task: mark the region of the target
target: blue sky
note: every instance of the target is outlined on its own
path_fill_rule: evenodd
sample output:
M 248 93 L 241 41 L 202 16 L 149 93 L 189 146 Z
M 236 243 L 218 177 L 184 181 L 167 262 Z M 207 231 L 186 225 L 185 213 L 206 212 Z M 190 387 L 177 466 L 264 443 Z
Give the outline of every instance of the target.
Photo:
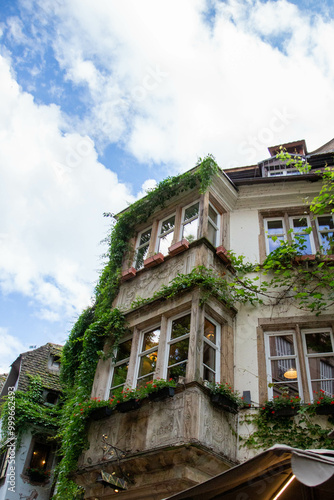
M 103 246 L 101 242 L 108 232 L 108 221 L 102 217 L 103 212 L 118 212 L 163 178 L 192 168 L 198 157 L 212 152 L 222 168 L 252 164 L 268 156 L 268 146 L 305 138 L 310 152 L 332 138 L 334 59 L 334 8 L 332 1 L 316 1 L 198 0 L 124 0 L 2 0 L 0 7 L 0 340 L 0 372 L 5 371 L 18 354 L 33 345 L 41 345 L 48 341 L 64 343 L 73 322 L 91 300 L 102 262 Z

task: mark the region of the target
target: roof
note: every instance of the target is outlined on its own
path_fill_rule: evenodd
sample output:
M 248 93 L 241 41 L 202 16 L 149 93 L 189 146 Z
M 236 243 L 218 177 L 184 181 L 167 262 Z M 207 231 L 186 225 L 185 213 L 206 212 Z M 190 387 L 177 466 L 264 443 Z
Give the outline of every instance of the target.
M 9 374 L 0 374 L 0 393 L 1 391 L 3 386 L 7 378 L 7 375 Z
M 328 142 L 314 151 L 308 154 L 312 155 L 319 154 L 324 154 L 333 153 L 334 151 L 334 138 Z
M 323 500 L 332 500 L 334 484 L 334 450 L 302 450 L 283 445 L 276 445 L 255 457 L 205 482 L 170 497 L 166 500 L 218 500 L 234 500 L 238 498 L 252 500 L 265 500 L 275 498 L 285 485 L 288 484 L 281 500 L 294 500 L 298 498 L 308 499 L 319 498 Z
M 62 346 L 57 344 L 47 343 L 45 345 L 33 350 L 21 354 L 18 359 L 21 359 L 20 373 L 19 375 L 18 390 L 26 391 L 29 386 L 30 380 L 28 375 L 32 375 L 34 376 L 39 375 L 42 379 L 42 384 L 44 388 L 57 391 L 61 391 L 61 388 L 59 380 L 59 370 L 57 370 L 50 368 L 50 356 L 60 356 L 62 351 Z

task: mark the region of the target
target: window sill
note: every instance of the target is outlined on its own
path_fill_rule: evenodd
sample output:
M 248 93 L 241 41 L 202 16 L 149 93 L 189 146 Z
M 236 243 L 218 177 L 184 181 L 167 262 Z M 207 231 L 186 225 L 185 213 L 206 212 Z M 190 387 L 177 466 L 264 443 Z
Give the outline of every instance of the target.
M 228 252 L 225 248 L 224 246 L 220 246 L 216 248 L 216 253 L 218 256 L 224 263 L 229 264 L 231 263 L 231 261 L 228 256 Z

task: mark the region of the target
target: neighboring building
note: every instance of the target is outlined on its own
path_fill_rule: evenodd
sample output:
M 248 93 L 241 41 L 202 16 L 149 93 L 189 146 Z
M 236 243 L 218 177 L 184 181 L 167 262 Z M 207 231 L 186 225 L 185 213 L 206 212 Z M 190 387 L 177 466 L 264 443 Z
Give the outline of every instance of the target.
M 8 443 L 3 443 L 0 459 L 0 500 L 14 499 L 47 500 L 52 496 L 52 474 L 56 461 L 56 445 L 48 439 L 55 434 L 49 429 L 32 425 L 21 437 L 20 447 L 15 451 L 15 494 L 10 489 L 10 467 L 8 467 L 9 452 Z M 45 408 L 51 408 L 56 405 L 61 394 L 61 389 L 59 380 L 60 360 L 62 346 L 48 343 L 39 348 L 23 353 L 12 363 L 10 371 L 0 393 L 0 401 L 11 392 L 13 387 L 17 391 L 28 392 L 31 377 L 39 376 L 42 381 L 41 405 Z M 37 469 L 35 476 L 26 474 L 28 469 Z M 43 479 L 43 472 L 50 470 L 51 475 Z M 38 470 L 43 471 L 39 478 Z M 20 431 L 16 427 L 16 432 Z
M 327 394 L 333 394 L 334 376 L 333 309 L 317 317 L 286 304 L 273 307 L 242 305 L 229 307 L 211 296 L 205 304 L 201 303 L 199 289 L 195 287 L 166 300 L 157 299 L 133 309 L 130 304 L 138 297 L 149 298 L 180 273 L 186 274 L 200 264 L 220 275 L 232 273 L 224 248 L 246 256 L 247 260 L 260 264 L 282 239 L 288 239 L 293 234 L 304 234 L 307 241 L 306 254 L 314 254 L 318 251 L 333 253 L 331 243 L 334 227 L 333 214 L 325 214 L 312 220 L 304 200 L 313 198 L 320 192 L 321 180 L 314 170 L 333 164 L 334 140 L 312 153 L 307 153 L 305 141 L 298 141 L 285 145 L 288 151 L 306 157 L 313 168 L 303 175 L 277 158 L 278 147 L 269 148 L 270 158 L 253 166 L 230 169 L 216 175 L 207 192 L 201 196 L 196 188 L 182 193 L 138 227 L 130 254 L 124 257 L 123 281 L 113 305 L 124 309 L 131 333 L 121 341 L 114 363 L 111 358 L 99 360 L 91 397 L 106 399 L 119 387 L 135 387 L 155 377 L 178 379 L 180 383 L 173 398 L 153 403 L 145 401 L 138 410 L 123 414 L 117 413 L 90 424 L 88 438 L 90 446 L 81 456 L 75 480 L 85 488 L 85 499 L 112 499 L 117 486 L 109 488 L 105 473 L 128 479 L 129 489 L 119 494 L 123 499 L 159 500 L 203 481 L 254 455 L 239 448 L 239 435 L 247 436 L 248 429 L 239 425 L 238 415 L 221 410 L 211 404 L 205 381 L 227 382 L 258 405 L 274 395 L 267 383 L 286 384 L 307 402 L 312 401 L 314 389 L 325 388 Z M 291 382 L 284 379 L 285 370 L 294 367 L 299 376 Z M 270 235 L 277 236 L 276 244 Z

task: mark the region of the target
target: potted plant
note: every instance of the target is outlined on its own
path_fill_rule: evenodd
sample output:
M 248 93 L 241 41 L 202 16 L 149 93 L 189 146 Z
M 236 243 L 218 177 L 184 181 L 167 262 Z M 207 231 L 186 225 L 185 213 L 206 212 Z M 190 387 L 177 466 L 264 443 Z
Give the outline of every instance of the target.
M 175 392 L 176 382 L 171 378 L 168 380 L 158 378 L 153 380 L 146 383 L 143 389 L 144 393 L 146 393 L 148 397 L 151 401 L 160 401 L 168 397 L 173 397 Z
M 266 401 L 260 410 L 262 414 L 266 416 L 271 418 L 276 417 L 290 417 L 296 415 L 300 407 L 300 400 L 299 396 L 291 396 L 288 392 L 284 392 L 280 395 L 274 396 L 272 400 Z
M 114 396 L 110 399 L 111 403 L 115 404 L 118 412 L 124 413 L 136 409 L 140 408 L 140 399 L 142 398 L 140 392 L 136 389 L 132 389 L 126 388 L 120 392 L 116 392 Z
M 324 390 L 320 390 L 318 393 L 318 391 L 314 391 L 314 401 L 312 405 L 315 410 L 315 412 L 319 415 L 333 415 L 334 413 L 334 397 L 327 395 L 326 394 Z
M 49 479 L 50 473 L 50 471 L 37 467 L 29 467 L 26 469 L 26 473 L 30 480 L 34 482 L 44 482 Z
M 212 403 L 217 406 L 228 412 L 232 413 L 236 413 L 241 405 L 242 407 L 242 398 L 240 397 L 238 392 L 233 390 L 231 386 L 226 382 L 224 383 L 209 383 L 207 386 L 211 392 L 210 398 Z

